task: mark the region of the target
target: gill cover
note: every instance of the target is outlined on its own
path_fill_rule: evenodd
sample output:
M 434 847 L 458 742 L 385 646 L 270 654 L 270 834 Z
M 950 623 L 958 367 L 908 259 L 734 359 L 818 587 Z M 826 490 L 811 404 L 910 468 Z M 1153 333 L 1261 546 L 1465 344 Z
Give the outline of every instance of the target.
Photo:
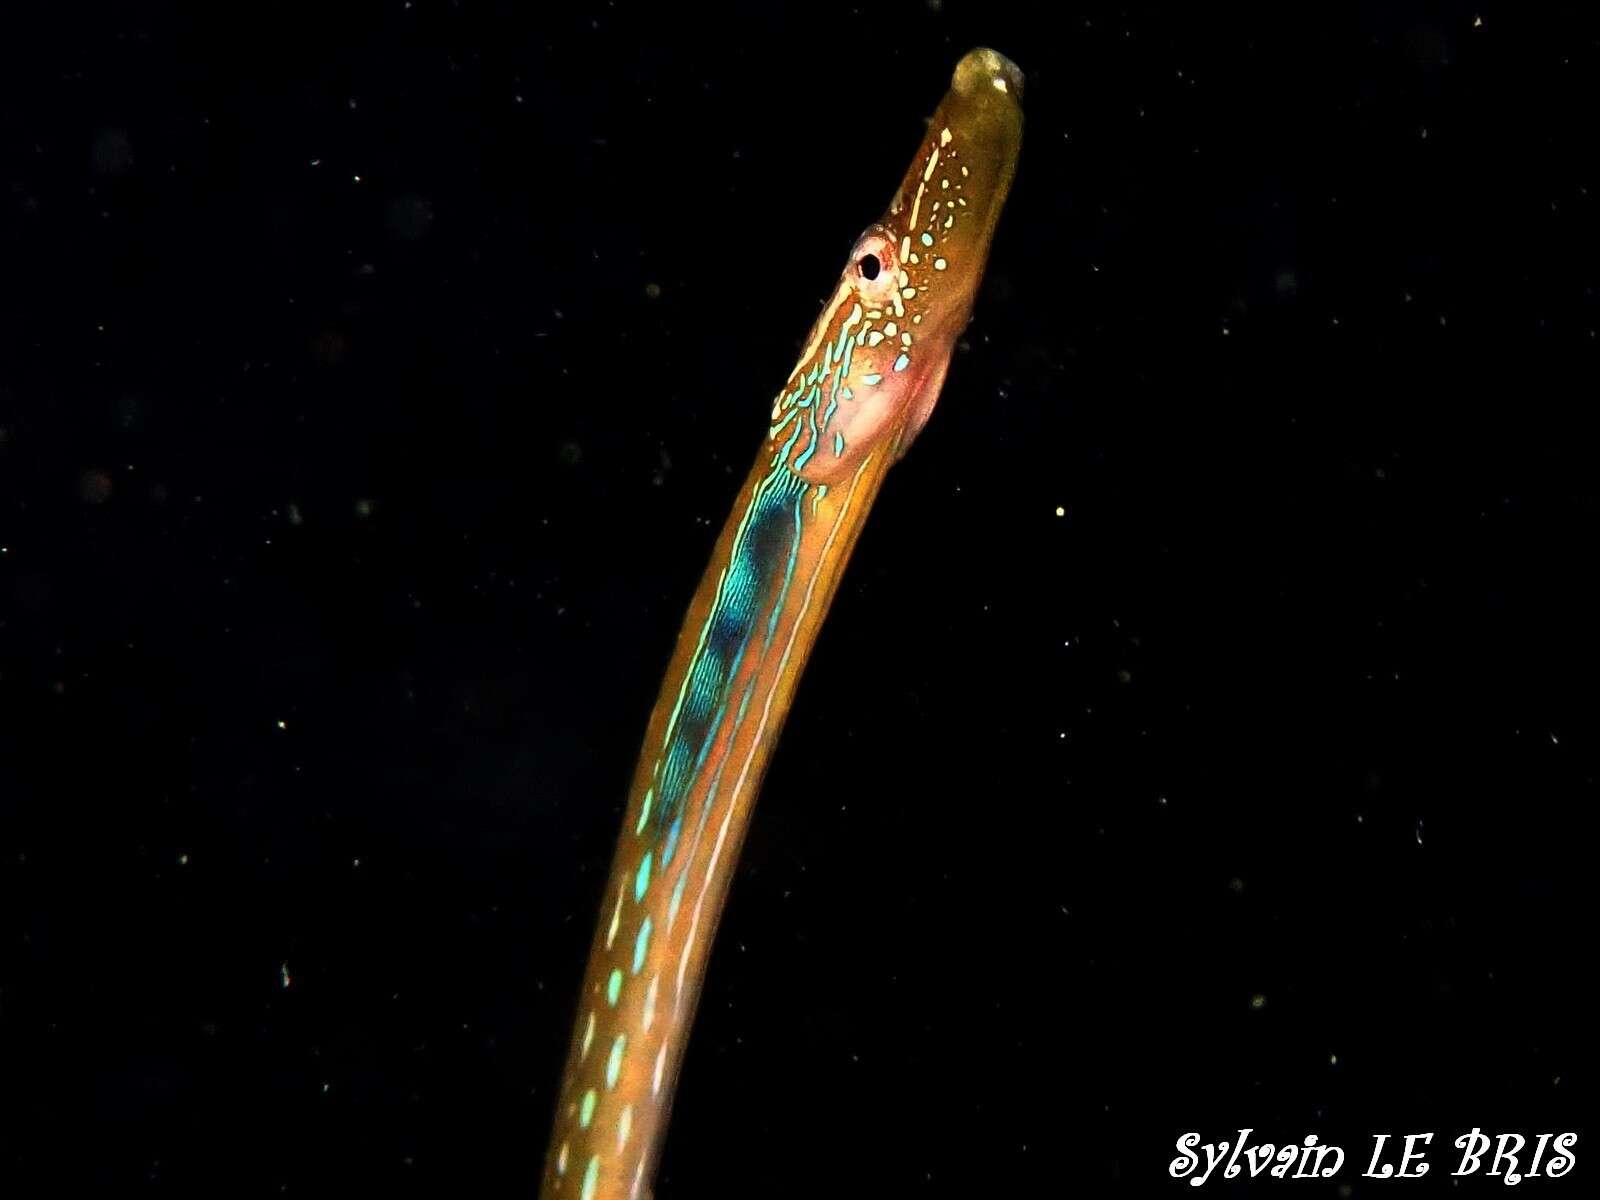
M 770 436 L 774 467 L 781 461 L 808 483 L 833 484 L 851 475 L 866 455 L 882 445 L 902 454 L 933 412 L 956 340 L 968 321 L 998 216 L 1010 186 L 1020 145 L 1022 74 L 1014 64 L 993 50 L 977 49 L 964 56 L 885 215 L 861 234 L 798 362 L 772 406 Z

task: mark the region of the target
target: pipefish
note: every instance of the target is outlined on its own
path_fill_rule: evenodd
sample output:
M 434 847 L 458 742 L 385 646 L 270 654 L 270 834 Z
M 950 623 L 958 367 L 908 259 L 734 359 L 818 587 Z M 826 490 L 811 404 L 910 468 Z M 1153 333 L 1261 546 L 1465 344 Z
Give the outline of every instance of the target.
M 545 1200 L 619 1200 L 647 1196 L 709 953 L 760 782 L 843 569 L 886 473 L 926 424 L 938 399 L 956 342 L 967 323 L 1020 149 L 1022 73 L 992 49 L 976 49 L 964 56 L 886 213 L 859 236 L 794 368 L 771 404 L 768 430 L 689 608 L 645 735 L 582 989 L 541 1187 Z

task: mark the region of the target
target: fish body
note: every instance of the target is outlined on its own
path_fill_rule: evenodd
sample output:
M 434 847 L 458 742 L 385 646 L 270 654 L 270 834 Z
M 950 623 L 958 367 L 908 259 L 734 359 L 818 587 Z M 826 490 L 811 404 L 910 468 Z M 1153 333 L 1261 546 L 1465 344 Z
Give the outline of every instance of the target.
M 885 215 L 860 234 L 794 368 L 772 401 L 766 434 L 689 609 L 644 739 L 582 989 L 541 1187 L 546 1200 L 628 1200 L 648 1196 L 707 959 L 764 770 L 839 579 L 886 472 L 921 430 L 936 404 L 958 335 L 965 329 L 1020 147 L 1022 74 L 993 50 L 977 49 L 964 56 Z

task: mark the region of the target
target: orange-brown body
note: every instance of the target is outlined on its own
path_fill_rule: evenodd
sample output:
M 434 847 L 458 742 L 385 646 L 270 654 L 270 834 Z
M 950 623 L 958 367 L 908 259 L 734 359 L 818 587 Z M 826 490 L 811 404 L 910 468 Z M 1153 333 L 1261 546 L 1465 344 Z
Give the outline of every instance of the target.
M 994 51 L 976 50 L 964 58 L 886 215 L 862 235 L 793 372 L 773 403 L 769 432 L 694 596 L 646 733 L 585 979 L 543 1179 L 546 1198 L 610 1200 L 647 1195 L 709 952 L 764 770 L 849 555 L 886 472 L 927 420 L 942 386 L 956 338 L 965 326 L 1021 141 L 1020 71 Z

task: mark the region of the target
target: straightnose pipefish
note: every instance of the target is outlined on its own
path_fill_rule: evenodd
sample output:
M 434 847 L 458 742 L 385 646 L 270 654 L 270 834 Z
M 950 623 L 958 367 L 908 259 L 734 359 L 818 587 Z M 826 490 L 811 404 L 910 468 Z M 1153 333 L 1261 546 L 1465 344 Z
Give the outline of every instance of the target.
M 766 764 L 853 545 L 887 471 L 923 427 L 937 400 L 957 338 L 966 325 L 1020 148 L 1022 73 L 993 50 L 977 49 L 964 56 L 885 215 L 860 235 L 795 367 L 771 404 L 769 427 L 688 612 L 645 735 L 582 989 L 543 1176 L 544 1198 L 611 1200 L 647 1196 L 710 947 Z M 853 160 L 868 165 L 875 134 L 863 126 Z

